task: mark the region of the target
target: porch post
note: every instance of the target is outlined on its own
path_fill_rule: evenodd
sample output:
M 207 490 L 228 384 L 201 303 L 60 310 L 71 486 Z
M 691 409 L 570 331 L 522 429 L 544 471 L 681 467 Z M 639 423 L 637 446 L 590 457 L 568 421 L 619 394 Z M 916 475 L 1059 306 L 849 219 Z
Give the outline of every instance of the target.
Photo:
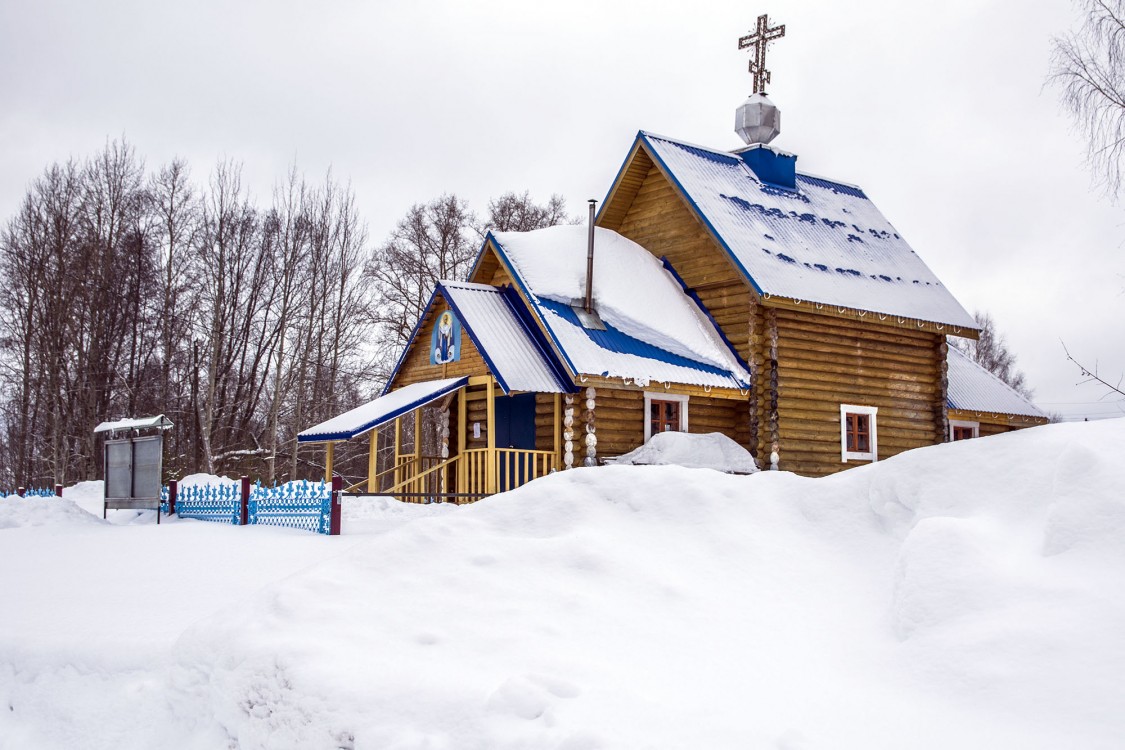
M 379 428 L 376 427 L 371 430 L 369 453 L 367 492 L 374 493 L 378 491 L 377 482 L 377 465 L 378 443 L 378 434 Z
M 400 465 L 401 445 L 401 417 L 396 417 L 394 423 L 394 484 L 397 486 L 401 481 Z
M 494 494 L 497 490 L 498 457 L 496 451 L 495 408 L 495 398 L 494 379 L 489 377 L 486 384 L 487 443 L 486 487 L 485 491 L 490 494 Z
M 561 416 L 561 394 L 556 392 L 553 396 L 553 450 L 554 456 L 551 467 L 556 469 L 562 465 L 562 455 L 561 451 L 562 445 L 561 433 L 562 429 Z
M 466 474 L 464 464 L 467 459 L 463 454 L 467 446 L 467 388 L 463 388 L 457 395 L 458 405 L 456 427 L 456 445 L 458 453 L 462 457 L 458 462 L 457 478 L 455 490 L 456 493 L 463 493 L 468 491 L 465 487 L 465 483 L 463 478 Z
M 333 440 L 326 443 L 325 466 L 325 482 L 329 484 L 332 482 L 333 470 L 334 444 Z
M 422 431 L 423 411 L 424 407 L 419 406 L 414 412 L 415 417 L 414 422 L 414 446 L 415 466 L 414 475 L 416 476 L 423 471 L 422 444 Z M 422 491 L 419 488 L 414 491 Z

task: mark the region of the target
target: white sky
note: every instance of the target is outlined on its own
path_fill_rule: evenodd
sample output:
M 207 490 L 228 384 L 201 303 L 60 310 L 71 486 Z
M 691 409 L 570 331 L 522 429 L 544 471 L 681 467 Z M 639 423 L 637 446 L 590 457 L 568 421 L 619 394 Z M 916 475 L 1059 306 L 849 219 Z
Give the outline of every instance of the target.
M 482 211 L 489 197 L 528 188 L 538 200 L 560 192 L 574 213 L 584 212 L 587 197 L 603 198 L 638 128 L 715 147 L 736 148 L 733 111 L 751 90 L 746 54 L 736 44 L 763 11 L 787 27 L 787 37 L 770 47 L 771 98 L 783 110 L 783 133 L 774 144 L 798 154 L 800 170 L 859 184 L 966 307 L 992 312 L 1044 408 L 1073 417 L 1118 414 L 1065 360 L 1060 340 L 1114 381 L 1125 369 L 1125 213 L 1095 190 L 1083 165 L 1084 143 L 1060 110 L 1055 90 L 1044 88 L 1052 37 L 1075 25 L 1078 11 L 1068 1 L 952 0 L 939 4 L 789 0 L 754 6 L 728 0 L 694 2 L 417 2 L 191 2 L 0 2 L 0 220 L 11 216 L 29 183 L 49 162 L 93 154 L 110 137 L 126 136 L 153 167 L 181 155 L 201 182 L 220 156 L 245 162 L 244 176 L 262 203 L 293 160 L 314 180 L 328 168 L 352 182 L 374 241 L 381 241 L 410 204 L 454 191 Z

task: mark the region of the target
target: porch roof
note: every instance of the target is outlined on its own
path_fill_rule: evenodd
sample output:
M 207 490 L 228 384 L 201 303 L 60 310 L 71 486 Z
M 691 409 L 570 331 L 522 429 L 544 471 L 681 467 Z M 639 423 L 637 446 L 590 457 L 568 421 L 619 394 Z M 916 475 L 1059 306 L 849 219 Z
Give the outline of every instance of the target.
M 468 377 L 464 377 L 427 381 L 410 384 L 301 432 L 297 437 L 298 443 L 326 442 L 352 439 L 411 411 L 434 401 L 467 385 Z

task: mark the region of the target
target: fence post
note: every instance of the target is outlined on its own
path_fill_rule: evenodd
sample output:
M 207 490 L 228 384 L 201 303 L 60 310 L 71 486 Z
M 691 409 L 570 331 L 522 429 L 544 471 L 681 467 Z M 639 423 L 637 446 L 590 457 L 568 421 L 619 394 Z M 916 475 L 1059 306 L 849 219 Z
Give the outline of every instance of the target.
M 168 494 L 168 514 L 171 515 L 176 513 L 176 503 L 178 483 L 177 480 L 170 480 L 168 486 L 169 489 Z
M 55 488 L 55 496 L 61 498 L 63 495 L 63 484 L 56 484 L 54 490 Z
M 342 513 L 341 498 L 342 488 L 343 490 L 342 477 L 339 475 L 333 475 L 332 479 L 331 490 L 330 512 L 329 535 L 340 535 L 341 529 L 341 517 Z
M 18 496 L 22 498 L 25 497 L 25 493 L 26 491 L 25 487 L 21 486 L 17 488 L 17 492 Z
M 250 478 L 244 474 L 241 478 L 241 494 L 240 517 L 240 525 L 248 525 L 249 517 Z

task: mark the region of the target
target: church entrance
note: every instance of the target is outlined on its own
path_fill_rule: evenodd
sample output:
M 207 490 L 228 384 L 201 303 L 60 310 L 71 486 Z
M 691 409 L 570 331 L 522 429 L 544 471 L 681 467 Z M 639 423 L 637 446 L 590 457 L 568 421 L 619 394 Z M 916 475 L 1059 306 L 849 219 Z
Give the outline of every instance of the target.
M 535 450 L 536 446 L 535 413 L 536 407 L 535 393 L 508 396 L 498 396 L 495 400 L 495 443 L 499 453 L 499 492 L 520 486 L 529 480 L 532 469 L 523 459 L 526 455 L 519 452 Z

